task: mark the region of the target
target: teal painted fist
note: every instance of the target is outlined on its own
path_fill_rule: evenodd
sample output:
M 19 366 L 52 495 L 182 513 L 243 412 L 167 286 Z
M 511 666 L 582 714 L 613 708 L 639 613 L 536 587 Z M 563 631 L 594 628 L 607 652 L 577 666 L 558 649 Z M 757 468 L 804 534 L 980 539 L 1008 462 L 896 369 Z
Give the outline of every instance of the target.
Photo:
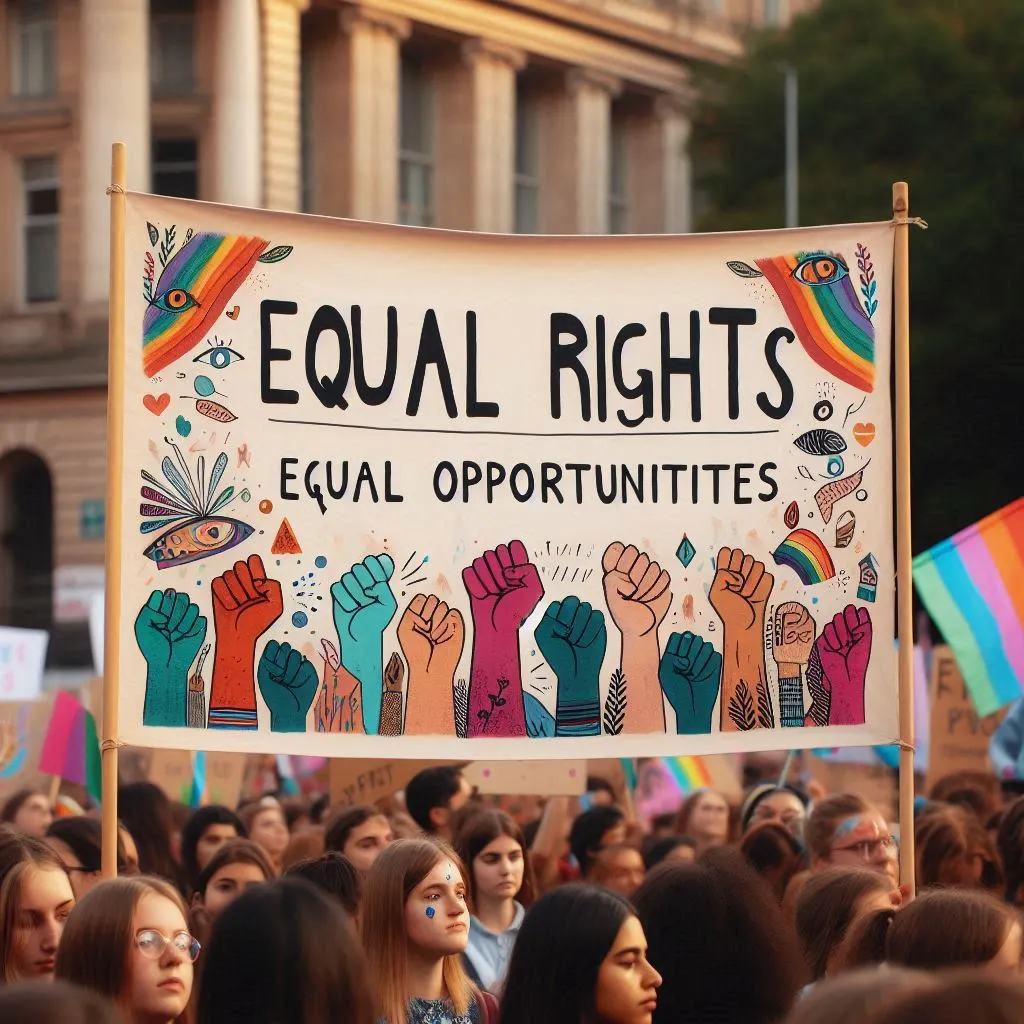
M 257 668 L 257 679 L 260 691 L 271 713 L 271 730 L 277 732 L 304 732 L 306 727 L 306 718 L 319 684 L 319 675 L 311 662 L 288 644 L 270 640 L 265 647 Z
M 137 616 L 134 627 L 137 644 L 147 664 L 146 691 L 142 721 L 148 726 L 186 727 L 187 723 L 187 696 L 188 674 L 206 637 L 207 619 L 199 614 L 199 608 L 186 594 L 171 589 L 154 591 Z
M 561 601 L 552 601 L 535 631 L 537 645 L 558 679 L 556 714 L 556 735 L 596 735 L 600 734 L 599 691 L 600 669 L 605 656 L 607 631 L 603 613 L 570 594 Z
M 677 734 L 706 734 L 711 732 L 712 715 L 718 697 L 721 679 L 722 657 L 711 644 L 698 635 L 686 632 L 671 634 L 659 667 L 659 681 L 664 692 L 676 713 L 677 721 Z

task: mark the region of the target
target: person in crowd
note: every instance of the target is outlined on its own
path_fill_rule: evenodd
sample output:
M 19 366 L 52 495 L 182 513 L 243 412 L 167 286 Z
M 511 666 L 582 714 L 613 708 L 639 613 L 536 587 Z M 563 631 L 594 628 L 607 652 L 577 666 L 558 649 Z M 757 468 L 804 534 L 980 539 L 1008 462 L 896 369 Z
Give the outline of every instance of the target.
M 386 816 L 373 806 L 364 805 L 343 809 L 328 825 L 325 835 L 325 850 L 341 853 L 361 872 L 368 871 L 382 850 L 394 840 L 391 824 Z
M 617 803 L 615 791 L 610 782 L 603 777 L 587 775 L 585 794 L 581 801 L 581 809 L 603 806 L 611 806 Z
M 643 881 L 645 872 L 644 860 L 639 850 L 630 844 L 624 843 L 603 848 L 596 856 L 588 880 L 594 884 L 602 886 L 630 900 Z
M 1024 986 L 1018 978 L 982 976 L 976 971 L 965 970 L 946 972 L 930 979 L 928 984 L 919 982 L 903 991 L 893 992 L 888 1000 L 877 1002 L 877 1011 L 860 1019 L 866 1024 L 962 1024 L 973 1020 L 985 1024 L 1017 1024 L 1024 1019 Z M 847 1024 L 832 1018 L 821 1018 L 823 1024 Z M 887 973 L 875 971 L 876 976 Z
M 290 834 L 289 840 L 281 859 L 281 874 L 298 862 L 320 858 L 325 852 L 324 828 L 310 825 L 304 829 Z
M 175 827 L 171 801 L 160 787 L 150 782 L 137 782 L 118 787 L 118 814 L 132 836 L 137 849 L 139 870 L 144 874 L 163 878 L 178 887 L 183 893 L 189 887 L 174 852 Z
M 687 863 L 693 863 L 696 858 L 696 843 L 691 837 L 672 834 L 656 837 L 653 833 L 645 842 L 643 848 L 643 857 L 645 870 L 649 871 L 664 861 L 677 861 Z M 672 815 L 672 822 L 674 825 L 675 815 Z
M 500 810 L 481 811 L 463 823 L 455 839 L 454 847 L 467 870 L 468 893 L 474 910 L 470 923 L 469 943 L 465 955 L 465 966 L 470 977 L 478 987 L 495 993 L 503 982 L 525 912 L 535 896 L 535 884 L 524 837 L 519 827 L 510 816 Z
M 361 881 L 360 874 L 352 863 L 343 855 L 335 851 L 329 851 L 317 857 L 299 861 L 287 868 L 283 877 L 294 877 L 303 878 L 337 900 L 344 910 L 354 919 L 358 918 L 361 893 Z
M 781 906 L 791 880 L 807 868 L 806 852 L 802 844 L 790 831 L 777 821 L 764 821 L 750 828 L 743 836 L 739 845 L 739 850 L 758 874 L 765 880 Z
M 133 1024 L 170 1024 L 178 1019 L 188 1005 L 193 985 L 193 967 L 201 947 L 186 928 L 186 909 L 179 892 L 164 880 L 146 875 L 102 881 L 78 904 L 68 922 L 57 956 L 56 977 L 89 989 L 114 1001 L 126 1022 Z
M 801 789 L 789 784 L 766 783 L 755 787 L 748 792 L 740 809 L 740 831 L 744 834 L 754 826 L 767 822 L 779 823 L 798 839 L 802 839 L 809 798 Z
M 711 850 L 696 864 L 664 863 L 649 874 L 635 896 L 635 907 L 649 943 L 649 959 L 665 977 L 653 1024 L 683 1024 L 724 1021 L 739 1024 L 773 1024 L 786 1014 L 807 977 L 794 928 L 785 918 L 768 888 L 737 851 L 730 849 Z
M 890 910 L 901 901 L 899 890 L 894 890 L 888 876 L 863 868 L 835 868 L 809 878 L 801 893 L 796 908 L 796 927 L 813 983 L 835 972 L 844 952 L 843 944 L 850 929 L 864 918 L 876 912 Z
M 626 825 L 624 812 L 616 806 L 604 806 L 592 808 L 580 814 L 573 820 L 569 835 L 569 845 L 572 856 L 578 866 L 582 878 L 586 880 L 599 852 L 606 847 L 623 844 L 626 838 Z
M 302 878 L 286 877 L 245 892 L 219 917 L 204 955 L 204 970 L 198 1005 L 198 1024 L 373 1024 L 378 1017 L 371 973 L 354 927 L 336 901 Z
M 365 878 L 361 922 L 363 940 L 372 978 L 376 984 L 382 1023 L 391 1024 L 486 1024 L 496 1011 L 493 996 L 475 990 L 464 969 L 462 957 L 468 945 L 470 920 L 466 872 L 453 850 L 434 840 L 398 840 L 382 852 Z
M 889 876 L 897 886 L 899 877 L 897 844 L 885 818 L 879 810 L 855 794 L 843 793 L 826 798 L 816 803 L 804 826 L 804 839 L 809 852 L 812 871 L 819 872 L 832 867 L 866 867 Z
M 997 834 L 997 844 L 1005 875 L 1004 895 L 1007 902 L 1019 906 L 1024 904 L 1024 894 L 1021 890 L 1024 885 L 1024 796 L 1011 803 L 1005 812 Z
M 284 813 L 286 825 L 290 835 L 294 836 L 310 828 L 313 824 L 310 808 L 308 802 L 300 798 L 292 797 L 282 801 L 282 809 Z
M 1017 912 L 986 893 L 976 890 L 941 889 L 923 893 L 898 913 L 892 908 L 879 910 L 866 916 L 850 931 L 840 969 L 884 963 L 926 970 L 958 966 L 983 967 L 994 973 L 1020 972 L 1022 953 L 1022 927 Z
M 263 849 L 274 868 L 275 875 L 280 873 L 284 854 L 289 841 L 289 835 L 282 808 L 276 797 L 266 796 L 241 807 L 239 814 L 249 838 Z
M 644 929 L 631 904 L 618 893 L 579 884 L 563 886 L 544 895 L 528 912 L 512 957 L 501 1002 L 500 1024 L 564 1024 L 594 1021 L 603 1024 L 650 1024 L 657 1009 L 662 978 L 650 957 Z
M 654 815 L 650 820 L 648 836 L 652 841 L 676 836 L 675 827 L 677 815 L 677 811 L 671 811 Z
M 936 985 L 936 977 L 927 973 L 903 968 L 890 967 L 883 971 L 871 967 L 847 972 L 824 985 L 816 986 L 797 1002 L 792 1012 L 786 1019 L 785 1024 L 865 1024 L 876 1020 L 875 1015 L 896 1000 L 931 988 Z M 933 1023 L 929 1018 L 914 1020 L 913 1024 Z
M 405 788 L 405 801 L 408 812 L 424 833 L 448 841 L 452 839 L 452 820 L 454 815 L 468 803 L 472 796 L 472 789 L 459 767 L 445 765 L 425 769 L 412 778 Z
M 94 992 L 66 982 L 54 981 L 48 984 L 36 982 L 22 982 L 0 989 L 0 1021 L 12 1024 L 124 1024 L 115 1004 Z
M 25 833 L 40 838 L 44 836 L 53 818 L 52 808 L 48 797 L 35 789 L 21 789 L 10 796 L 0 809 L 0 823 L 10 824 Z
M 709 789 L 701 789 L 690 796 L 682 805 L 676 823 L 676 830 L 678 834 L 690 836 L 696 842 L 696 855 L 698 859 L 705 851 L 725 844 L 729 841 L 730 821 L 730 807 L 726 798 L 719 792 Z
M 75 902 L 71 881 L 58 855 L 42 840 L 5 825 L 0 830 L 0 954 L 3 964 L 3 980 L 8 983 L 20 980 L 49 980 L 53 978 L 56 956 L 65 926 Z
M 46 842 L 58 855 L 69 875 L 76 900 L 80 900 L 93 887 L 101 881 L 101 846 L 102 828 L 99 819 L 82 816 L 55 818 L 46 833 Z M 127 866 L 124 847 L 119 834 L 116 853 L 118 873 L 125 873 Z
M 915 855 L 918 887 L 925 888 L 940 886 L 955 886 L 967 888 L 980 888 L 1002 894 L 1004 886 L 1003 872 L 993 843 L 973 812 L 957 805 L 934 804 L 922 813 L 915 822 Z
M 181 863 L 190 886 L 194 890 L 200 873 L 224 844 L 238 838 L 247 838 L 246 829 L 237 815 L 227 807 L 217 804 L 200 807 L 193 811 L 186 820 L 181 832 Z
M 263 848 L 251 840 L 237 839 L 222 846 L 199 874 L 193 896 L 193 907 L 202 908 L 209 919 L 214 919 L 236 898 L 253 886 L 261 884 L 275 877 L 275 871 Z

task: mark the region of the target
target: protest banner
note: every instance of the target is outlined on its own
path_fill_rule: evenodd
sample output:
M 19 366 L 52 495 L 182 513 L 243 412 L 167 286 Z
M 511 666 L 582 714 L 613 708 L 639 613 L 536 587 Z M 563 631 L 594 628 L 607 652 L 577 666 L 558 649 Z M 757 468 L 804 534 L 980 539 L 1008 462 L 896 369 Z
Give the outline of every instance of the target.
M 955 772 L 966 771 L 991 773 L 992 769 L 989 753 L 989 741 L 1008 711 L 1005 707 L 984 717 L 978 715 L 971 692 L 961 672 L 951 646 L 941 645 L 933 648 L 930 687 L 931 712 L 929 757 L 925 787 L 929 793 L 938 780 Z
M 889 378 L 894 229 L 890 222 L 783 232 L 666 238 L 503 237 L 417 230 L 220 207 L 128 193 L 124 200 L 123 350 L 117 352 L 111 548 L 120 549 L 108 571 L 118 655 L 117 739 L 144 745 L 350 757 L 500 759 L 665 755 L 893 742 L 898 736 L 895 691 L 891 428 Z
M 15 702 L 34 701 L 41 695 L 49 633 L 43 630 L 0 627 L 0 702 Z

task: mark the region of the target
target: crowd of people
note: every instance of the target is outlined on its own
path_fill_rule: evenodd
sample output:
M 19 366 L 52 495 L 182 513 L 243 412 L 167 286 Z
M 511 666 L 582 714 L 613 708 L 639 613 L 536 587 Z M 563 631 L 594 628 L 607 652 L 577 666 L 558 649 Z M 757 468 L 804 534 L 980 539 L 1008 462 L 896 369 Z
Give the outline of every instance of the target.
M 853 793 L 809 794 L 796 785 L 768 783 L 752 787 L 739 807 L 714 790 L 697 790 L 677 811 L 640 825 L 629 794 L 593 777 L 583 798 L 550 797 L 537 816 L 520 821 L 471 789 L 457 766 L 427 768 L 408 783 L 403 794 L 378 805 L 333 809 L 327 803 L 268 794 L 238 807 L 180 808 L 150 782 L 125 785 L 119 792 L 118 878 L 103 880 L 100 869 L 101 829 L 95 816 L 54 817 L 44 794 L 19 792 L 0 811 L 0 1024 L 603 1024 L 997 1024 L 1024 1021 L 1020 903 L 1024 871 L 1024 797 L 1011 799 L 993 778 L 969 774 L 943 780 L 916 809 L 916 894 L 899 877 L 899 844 L 883 811 Z

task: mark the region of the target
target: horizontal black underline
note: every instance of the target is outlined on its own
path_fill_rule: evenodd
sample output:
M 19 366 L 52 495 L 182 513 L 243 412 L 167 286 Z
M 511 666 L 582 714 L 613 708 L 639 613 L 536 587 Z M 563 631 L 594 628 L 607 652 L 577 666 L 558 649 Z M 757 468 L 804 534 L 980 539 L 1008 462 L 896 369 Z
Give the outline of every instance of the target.
M 697 436 L 745 436 L 779 434 L 780 429 L 742 430 L 715 430 L 592 432 L 544 432 L 485 430 L 466 430 L 419 427 L 387 426 L 274 418 L 268 418 L 268 422 L 295 425 L 328 427 L 341 429 L 474 436 L 534 437 L 539 438 L 589 438 L 626 437 L 635 438 Z

